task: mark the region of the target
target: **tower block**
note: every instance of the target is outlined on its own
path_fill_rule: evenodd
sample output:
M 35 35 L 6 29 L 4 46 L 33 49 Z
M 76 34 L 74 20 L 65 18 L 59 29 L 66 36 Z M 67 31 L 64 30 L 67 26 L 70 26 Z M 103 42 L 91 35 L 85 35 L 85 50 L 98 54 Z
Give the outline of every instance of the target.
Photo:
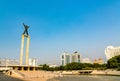
M 29 53 L 29 48 L 30 38 L 29 34 L 28 36 L 24 34 L 22 34 L 21 45 L 20 58 L 20 65 L 23 65 L 23 58 L 24 50 L 24 46 L 25 42 L 24 44 L 25 40 L 24 42 L 25 38 L 27 42 L 26 43 L 26 60 L 25 58 L 26 63 L 25 61 L 26 65 L 28 65 Z

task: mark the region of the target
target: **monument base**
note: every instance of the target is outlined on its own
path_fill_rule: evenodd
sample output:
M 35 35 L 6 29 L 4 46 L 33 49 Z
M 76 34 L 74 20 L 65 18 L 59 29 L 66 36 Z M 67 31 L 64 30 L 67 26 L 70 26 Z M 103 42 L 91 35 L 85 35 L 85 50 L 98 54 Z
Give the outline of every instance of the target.
M 23 71 L 35 71 L 39 69 L 39 66 L 27 66 L 21 65 L 23 66 L 7 66 L 14 70 Z

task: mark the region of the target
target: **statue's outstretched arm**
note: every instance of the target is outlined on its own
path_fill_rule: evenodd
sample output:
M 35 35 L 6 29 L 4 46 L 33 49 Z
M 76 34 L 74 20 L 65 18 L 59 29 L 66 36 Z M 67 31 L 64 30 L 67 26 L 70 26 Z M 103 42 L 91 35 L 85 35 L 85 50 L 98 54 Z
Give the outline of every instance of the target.
M 25 27 L 26 26 L 23 22 L 23 26 Z

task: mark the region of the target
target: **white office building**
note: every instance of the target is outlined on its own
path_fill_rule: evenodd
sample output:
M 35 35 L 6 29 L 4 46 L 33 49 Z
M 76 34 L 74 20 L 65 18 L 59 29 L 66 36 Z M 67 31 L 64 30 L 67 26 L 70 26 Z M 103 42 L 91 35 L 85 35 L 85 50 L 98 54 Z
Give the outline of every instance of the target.
M 75 62 L 80 63 L 81 61 L 81 57 L 79 53 L 77 52 L 75 52 L 72 54 L 71 55 L 66 52 L 65 52 L 60 56 L 61 62 L 62 67 L 63 66 L 69 63 Z
M 80 63 L 81 61 L 80 62 L 81 58 L 80 54 L 76 51 L 77 52 L 74 52 L 71 56 L 71 62 L 75 62 Z
M 36 58 L 32 58 L 30 59 L 29 60 L 29 65 L 32 66 L 37 66 L 37 59 Z
M 120 55 L 120 47 L 117 47 L 109 46 L 105 49 L 105 53 L 107 60 L 111 59 L 111 58 L 116 56 L 119 55 Z
M 70 63 L 70 55 L 66 52 L 64 52 L 61 56 L 61 65 L 63 66 L 69 63 Z

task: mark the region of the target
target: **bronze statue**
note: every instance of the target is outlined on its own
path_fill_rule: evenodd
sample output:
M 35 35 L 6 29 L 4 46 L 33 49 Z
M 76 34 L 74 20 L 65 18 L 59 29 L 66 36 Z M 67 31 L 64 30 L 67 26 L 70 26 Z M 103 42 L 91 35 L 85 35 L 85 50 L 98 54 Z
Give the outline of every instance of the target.
M 29 26 L 24 24 L 23 22 L 23 25 L 25 29 L 23 33 L 25 36 L 25 33 L 28 37 L 29 36 L 28 31 Z

